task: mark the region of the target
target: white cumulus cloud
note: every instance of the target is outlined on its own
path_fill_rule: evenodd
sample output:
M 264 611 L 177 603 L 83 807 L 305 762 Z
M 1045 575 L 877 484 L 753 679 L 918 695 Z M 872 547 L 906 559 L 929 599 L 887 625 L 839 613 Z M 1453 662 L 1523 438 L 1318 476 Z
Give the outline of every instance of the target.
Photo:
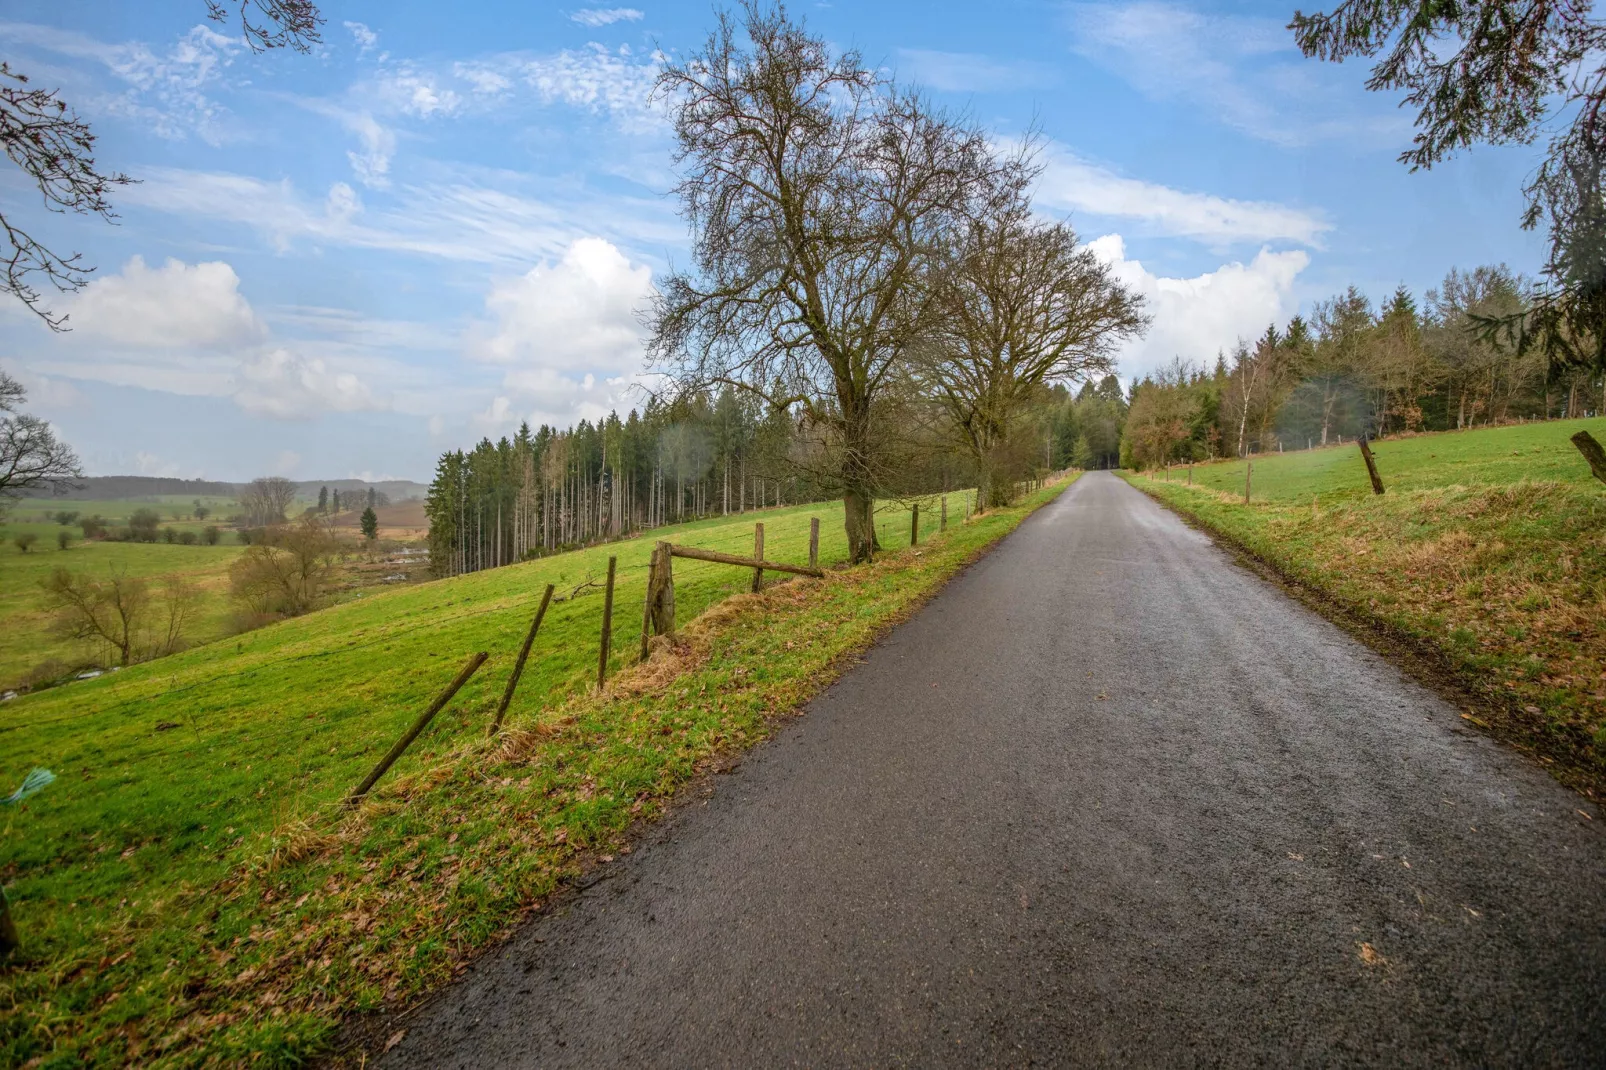
M 1212 361 L 1218 351 L 1229 350 L 1241 339 L 1253 338 L 1263 332 L 1268 324 L 1285 322 L 1297 308 L 1293 290 L 1297 276 L 1309 265 L 1309 255 L 1302 250 L 1274 251 L 1264 248 L 1247 264 L 1235 261 L 1194 277 L 1176 278 L 1156 275 L 1137 260 L 1126 259 L 1125 242 L 1119 234 L 1109 234 L 1088 243 L 1093 252 L 1111 266 L 1118 279 L 1145 297 L 1152 324 L 1146 336 L 1128 343 L 1120 356 L 1121 373 L 1127 377 L 1139 377 L 1179 356 L 1191 362 Z
M 581 376 L 587 373 L 614 375 L 636 371 L 641 366 L 643 329 L 636 316 L 652 291 L 651 268 L 634 264 L 610 242 L 590 236 L 571 243 L 558 262 L 538 265 L 522 276 L 496 284 L 485 301 L 492 320 L 470 339 L 470 353 L 478 359 Z
M 240 280 L 229 263 L 214 260 L 191 265 L 170 257 L 160 268 L 149 267 L 142 257 L 135 255 L 118 274 L 96 278 L 67 305 L 73 331 L 126 346 L 144 348 L 216 348 L 250 343 L 262 339 L 266 330 L 239 288 Z
M 283 348 L 268 348 L 242 361 L 237 372 L 234 401 L 247 411 L 284 420 L 309 419 L 325 411 L 347 412 L 383 408 L 368 388 L 354 373 L 331 371 L 322 359 L 304 357 Z

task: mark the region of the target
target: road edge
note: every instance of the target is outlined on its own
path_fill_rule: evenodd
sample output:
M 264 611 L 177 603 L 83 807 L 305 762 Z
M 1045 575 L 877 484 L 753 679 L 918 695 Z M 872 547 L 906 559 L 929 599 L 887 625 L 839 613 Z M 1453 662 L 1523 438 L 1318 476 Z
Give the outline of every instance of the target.
M 1597 807 L 1597 817 L 1602 816 L 1603 786 L 1581 770 L 1542 754 L 1522 734 L 1505 727 L 1518 703 L 1488 686 L 1487 682 L 1457 663 L 1440 648 L 1355 605 L 1350 604 L 1265 557 L 1230 532 L 1216 526 L 1182 506 L 1153 493 L 1122 472 L 1123 481 L 1210 539 L 1236 562 L 1335 625 L 1457 709 L 1462 719 L 1484 734 L 1525 756 L 1565 787 Z

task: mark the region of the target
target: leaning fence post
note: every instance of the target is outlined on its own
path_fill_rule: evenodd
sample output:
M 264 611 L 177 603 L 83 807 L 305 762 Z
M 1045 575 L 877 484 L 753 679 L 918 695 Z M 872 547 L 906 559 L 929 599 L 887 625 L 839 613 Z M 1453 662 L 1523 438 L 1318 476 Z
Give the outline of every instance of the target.
M 912 506 L 911 519 L 911 526 L 910 545 L 914 546 L 918 545 L 919 530 L 919 503 L 915 502 Z
M 811 517 L 810 526 L 809 553 L 809 564 L 811 568 L 818 567 L 818 556 L 820 521 L 818 517 Z
M 616 569 L 617 559 L 615 555 L 608 558 L 608 568 L 605 592 L 605 598 L 602 624 L 597 682 L 598 690 L 602 689 L 605 683 L 611 640 L 611 619 L 613 607 Z
M 546 588 L 539 607 L 521 647 L 511 674 L 489 730 L 488 735 L 494 735 L 499 730 L 523 672 L 529 652 L 554 592 L 554 585 L 549 583 Z
M 360 802 L 378 780 L 424 730 L 435 716 L 488 658 L 487 652 L 479 652 L 470 656 L 456 677 L 381 760 L 358 787 L 345 800 L 348 805 L 354 805 Z
M 764 527 L 762 523 L 756 523 L 754 538 L 754 560 L 764 560 Z M 762 591 L 763 581 L 763 569 L 754 568 L 751 589 L 754 594 Z
M 1367 468 L 1373 491 L 1375 495 L 1383 495 L 1385 490 L 1376 466 L 1374 458 L 1368 442 L 1367 436 L 1363 434 L 1357 439 L 1362 456 Z

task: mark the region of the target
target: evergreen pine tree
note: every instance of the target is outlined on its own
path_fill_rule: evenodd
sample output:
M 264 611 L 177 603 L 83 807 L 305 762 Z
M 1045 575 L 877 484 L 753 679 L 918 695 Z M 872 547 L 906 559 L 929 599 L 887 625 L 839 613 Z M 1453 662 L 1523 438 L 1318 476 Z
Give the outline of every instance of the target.
M 377 538 L 378 530 L 378 520 L 374 507 L 370 506 L 364 510 L 360 520 L 361 531 L 366 539 L 372 541 Z
M 320 487 L 317 509 L 320 514 L 328 513 L 329 493 L 327 486 Z

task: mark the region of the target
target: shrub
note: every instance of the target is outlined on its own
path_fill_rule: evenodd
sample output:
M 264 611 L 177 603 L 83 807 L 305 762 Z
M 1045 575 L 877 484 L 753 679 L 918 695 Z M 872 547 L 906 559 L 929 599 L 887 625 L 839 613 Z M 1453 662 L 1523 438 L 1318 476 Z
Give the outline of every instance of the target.
M 63 551 L 67 550 L 71 542 L 71 535 L 67 530 L 58 531 L 57 538 L 58 549 Z
M 143 542 L 154 542 L 157 537 L 161 516 L 153 510 L 148 508 L 139 508 L 129 517 L 129 529 L 133 540 Z
M 34 543 L 37 541 L 37 535 L 31 532 L 24 532 L 14 537 L 13 542 L 21 552 L 25 553 L 29 552 Z
M 88 517 L 81 518 L 78 522 L 85 538 L 97 538 L 104 537 L 106 533 L 106 520 L 97 513 Z
M 64 527 L 72 524 L 79 519 L 79 512 L 75 511 L 64 511 L 53 513 L 53 519 L 60 525 Z
M 215 525 L 209 525 L 204 530 L 202 534 L 202 539 L 207 546 L 218 545 L 220 538 L 220 529 Z
M 167 526 L 161 530 L 162 540 L 168 544 L 173 544 L 177 542 L 178 534 L 177 530 L 171 526 Z
M 186 530 L 180 533 L 177 540 L 183 545 L 196 545 L 199 541 L 196 532 Z

